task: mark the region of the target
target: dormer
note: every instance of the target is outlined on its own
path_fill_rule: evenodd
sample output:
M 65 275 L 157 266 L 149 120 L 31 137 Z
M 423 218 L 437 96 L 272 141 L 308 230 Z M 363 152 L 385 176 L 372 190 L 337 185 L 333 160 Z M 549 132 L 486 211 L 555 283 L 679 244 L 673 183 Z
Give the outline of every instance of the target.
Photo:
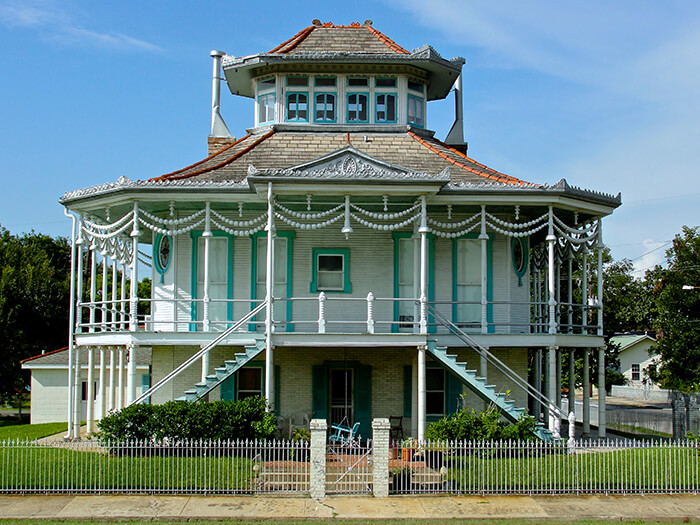
M 278 124 L 294 127 L 323 126 L 335 129 L 342 127 L 349 131 L 360 128 L 387 129 L 393 126 L 425 128 L 427 120 L 426 101 L 446 98 L 461 72 L 465 59 L 444 60 L 430 45 L 409 52 L 372 27 L 372 21 L 341 26 L 314 20 L 311 25 L 269 52 L 245 57 L 224 56 L 222 63 L 225 78 L 231 93 L 255 99 L 255 127 Z

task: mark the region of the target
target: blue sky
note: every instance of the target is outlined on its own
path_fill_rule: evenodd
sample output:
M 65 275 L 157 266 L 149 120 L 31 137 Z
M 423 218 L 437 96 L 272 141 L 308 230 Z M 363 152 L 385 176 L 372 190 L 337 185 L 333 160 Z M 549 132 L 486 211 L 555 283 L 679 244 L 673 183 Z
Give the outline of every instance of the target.
M 15 232 L 34 230 L 54 235 L 69 235 L 69 223 L 57 202 L 64 191 L 115 180 L 121 175 L 140 180 L 178 169 L 204 157 L 209 128 L 211 48 L 239 56 L 270 50 L 316 19 L 342 24 L 372 19 L 375 27 L 409 50 L 429 42 L 445 57 L 465 56 L 465 134 L 472 158 L 506 173 L 532 182 L 553 183 L 564 177 L 570 184 L 612 193 L 622 192 L 623 206 L 605 221 L 605 240 L 616 258 L 631 258 L 641 270 L 663 259 L 665 244 L 684 226 L 700 224 L 700 96 L 700 3 L 652 0 L 567 2 L 431 0 L 430 6 L 419 0 L 334 2 L 156 1 L 91 2 L 79 0 L 0 0 L 0 53 L 3 75 L 0 90 L 0 172 L 4 186 L 0 196 L 0 224 Z M 253 121 L 252 101 L 224 93 L 221 112 L 233 134 L 241 137 Z M 449 99 L 428 106 L 428 125 L 443 139 L 453 120 L 453 100 Z

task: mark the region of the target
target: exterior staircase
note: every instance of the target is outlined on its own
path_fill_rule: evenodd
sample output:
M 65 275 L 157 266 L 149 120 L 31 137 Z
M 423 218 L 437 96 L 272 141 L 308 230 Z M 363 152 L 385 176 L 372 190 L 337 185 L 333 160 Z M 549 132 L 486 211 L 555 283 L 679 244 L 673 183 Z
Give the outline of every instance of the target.
M 471 390 L 483 400 L 497 406 L 501 411 L 503 417 L 514 424 L 525 412 L 525 408 L 515 406 L 515 401 L 507 399 L 506 393 L 496 391 L 495 385 L 486 384 L 485 378 L 477 376 L 476 370 L 468 370 L 465 363 L 457 361 L 457 356 L 448 354 L 446 347 L 439 347 L 436 341 L 428 341 L 427 349 L 429 353 L 456 376 Z M 552 432 L 545 428 L 542 423 L 536 422 L 534 433 L 537 437 L 545 441 L 550 441 L 554 438 Z
M 265 350 L 266 344 L 264 338 L 258 338 L 250 345 L 244 347 L 244 352 L 236 353 L 234 359 L 225 361 L 223 366 L 215 368 L 215 373 L 206 376 L 205 380 L 195 384 L 193 389 L 187 390 L 183 396 L 176 399 L 182 401 L 194 402 L 206 395 L 261 353 Z

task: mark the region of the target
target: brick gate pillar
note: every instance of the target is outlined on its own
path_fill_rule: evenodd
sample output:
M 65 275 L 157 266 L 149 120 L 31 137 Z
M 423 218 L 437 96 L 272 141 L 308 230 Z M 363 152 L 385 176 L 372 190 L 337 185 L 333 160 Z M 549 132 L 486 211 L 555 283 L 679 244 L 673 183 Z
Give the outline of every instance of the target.
M 389 452 L 390 430 L 390 423 L 388 418 L 375 418 L 372 422 L 373 435 L 372 444 L 373 491 L 374 496 L 383 498 L 388 497 L 389 483 Z
M 310 424 L 311 437 L 310 450 L 310 496 L 315 499 L 320 500 L 324 499 L 326 495 L 326 456 L 327 424 L 326 420 L 322 419 L 313 419 Z

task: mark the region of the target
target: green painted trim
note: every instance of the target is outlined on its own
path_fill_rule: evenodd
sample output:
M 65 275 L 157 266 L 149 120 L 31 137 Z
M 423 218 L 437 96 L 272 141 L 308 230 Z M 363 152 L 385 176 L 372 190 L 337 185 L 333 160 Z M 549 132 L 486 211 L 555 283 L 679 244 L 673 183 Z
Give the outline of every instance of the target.
M 435 234 L 427 234 L 428 246 L 428 301 L 431 303 L 435 301 L 435 263 L 434 259 L 435 243 Z M 399 254 L 399 239 L 410 238 L 414 236 L 414 232 L 392 232 L 392 239 L 394 243 L 393 266 L 393 288 L 394 298 L 398 298 L 399 294 L 398 272 Z M 394 300 L 393 309 L 393 316 L 394 322 L 391 326 L 391 333 L 398 333 L 399 302 Z M 428 333 L 435 333 L 437 328 L 434 324 L 434 320 L 433 316 L 429 316 L 428 321 Z
M 172 236 L 166 235 L 160 233 L 156 235 L 153 247 L 152 259 L 154 268 L 161 277 L 161 283 L 165 282 L 164 281 L 164 276 L 167 272 L 170 266 L 172 261 L 173 245 L 173 240 Z M 160 265 L 160 261 L 159 254 L 160 243 L 164 237 L 168 237 L 170 244 L 170 252 L 166 266 L 164 268 Z
M 379 75 L 374 77 L 375 81 L 375 88 L 380 89 L 393 89 L 397 88 L 398 84 L 397 83 L 397 77 L 393 76 L 383 76 Z M 393 80 L 395 85 L 391 86 L 378 86 L 377 84 L 377 80 Z
M 311 110 L 311 105 L 309 100 L 310 94 L 308 91 L 291 91 L 286 93 L 285 98 L 285 120 L 288 122 L 309 122 L 309 114 Z M 290 96 L 294 95 L 306 95 L 306 109 L 307 115 L 306 119 L 298 117 L 293 119 L 289 117 L 290 107 Z M 296 109 L 297 115 L 299 112 L 299 102 L 297 97 Z
M 488 303 L 487 308 L 487 333 L 494 333 L 493 318 L 493 263 L 492 254 L 493 234 L 488 234 L 487 249 L 487 299 Z M 457 302 L 457 241 L 460 239 L 478 239 L 480 234 L 474 233 L 469 233 L 452 239 L 452 301 Z M 457 323 L 457 304 L 452 304 L 452 318 L 453 322 Z
M 352 285 L 350 281 L 350 252 L 349 248 L 312 248 L 312 280 L 310 284 L 310 293 L 318 293 L 322 291 L 325 293 L 352 293 Z M 317 284 L 317 255 L 342 255 L 344 263 L 343 272 L 343 290 L 319 290 Z
M 396 123 L 398 116 L 398 102 L 399 98 L 397 92 L 380 92 L 375 94 L 375 109 L 374 113 L 375 119 L 375 123 L 379 123 L 383 124 L 387 123 Z M 377 117 L 378 109 L 379 103 L 378 105 L 377 99 L 381 96 L 394 96 L 394 119 L 392 120 L 387 119 L 381 120 Z M 386 109 L 384 113 L 387 113 Z M 385 104 L 386 107 L 386 101 Z
M 300 85 L 302 84 L 297 84 L 290 87 L 297 87 L 301 88 L 310 86 L 309 85 L 309 76 L 307 75 L 287 75 L 285 78 L 287 87 L 288 86 L 290 86 L 289 81 L 289 80 L 293 78 L 296 79 L 304 79 L 306 80 L 306 84 Z
M 251 309 L 255 308 L 257 296 L 256 290 L 257 252 L 257 238 L 267 238 L 267 232 L 261 231 L 250 235 L 251 243 L 251 291 L 250 295 L 251 299 Z M 295 231 L 277 231 L 276 235 L 287 239 L 287 297 L 292 297 L 293 283 L 293 242 L 295 235 Z M 294 324 L 290 321 L 292 318 L 292 302 L 288 300 L 286 303 L 286 332 L 294 332 Z M 247 331 L 256 332 L 256 324 L 249 324 Z
M 233 300 L 233 241 L 236 236 L 220 231 L 211 231 L 213 237 L 224 237 L 228 238 L 227 285 L 227 300 Z M 191 286 L 191 299 L 198 299 L 197 280 L 197 273 L 198 239 L 203 235 L 203 230 L 194 230 L 189 233 L 192 240 Z M 197 331 L 197 302 L 191 302 L 191 322 L 189 327 L 189 331 Z M 228 321 L 232 321 L 233 317 L 233 302 L 227 303 L 227 317 Z
M 529 262 L 529 252 L 527 238 L 522 237 L 511 238 L 511 250 L 512 266 L 516 275 L 518 278 L 518 285 L 522 287 L 522 277 L 526 274 Z M 523 265 L 520 269 L 516 266 L 515 253 L 516 242 L 520 245 L 523 252 Z
M 369 123 L 370 119 L 371 112 L 370 103 L 370 92 L 347 92 L 346 95 L 346 123 L 351 124 Z M 356 111 L 358 115 L 358 120 L 351 120 L 349 115 L 350 111 L 350 107 L 349 98 L 354 95 L 361 95 L 366 97 L 367 111 L 367 118 L 364 120 L 359 119 L 359 111 Z
M 338 115 L 338 97 L 336 92 L 314 92 L 313 96 L 314 104 L 314 108 L 313 112 L 314 122 L 321 123 L 336 123 Z M 334 99 L 334 110 L 335 118 L 331 120 L 326 118 L 318 119 L 317 116 L 317 96 L 322 95 L 325 97 L 332 96 Z M 326 100 L 324 97 L 324 104 L 327 104 Z M 324 112 L 325 115 L 325 109 Z
M 314 78 L 314 87 L 323 89 L 324 88 L 337 88 L 337 76 L 333 75 L 315 75 Z M 334 82 L 332 86 L 328 85 L 319 85 L 318 82 L 319 79 L 333 80 Z

